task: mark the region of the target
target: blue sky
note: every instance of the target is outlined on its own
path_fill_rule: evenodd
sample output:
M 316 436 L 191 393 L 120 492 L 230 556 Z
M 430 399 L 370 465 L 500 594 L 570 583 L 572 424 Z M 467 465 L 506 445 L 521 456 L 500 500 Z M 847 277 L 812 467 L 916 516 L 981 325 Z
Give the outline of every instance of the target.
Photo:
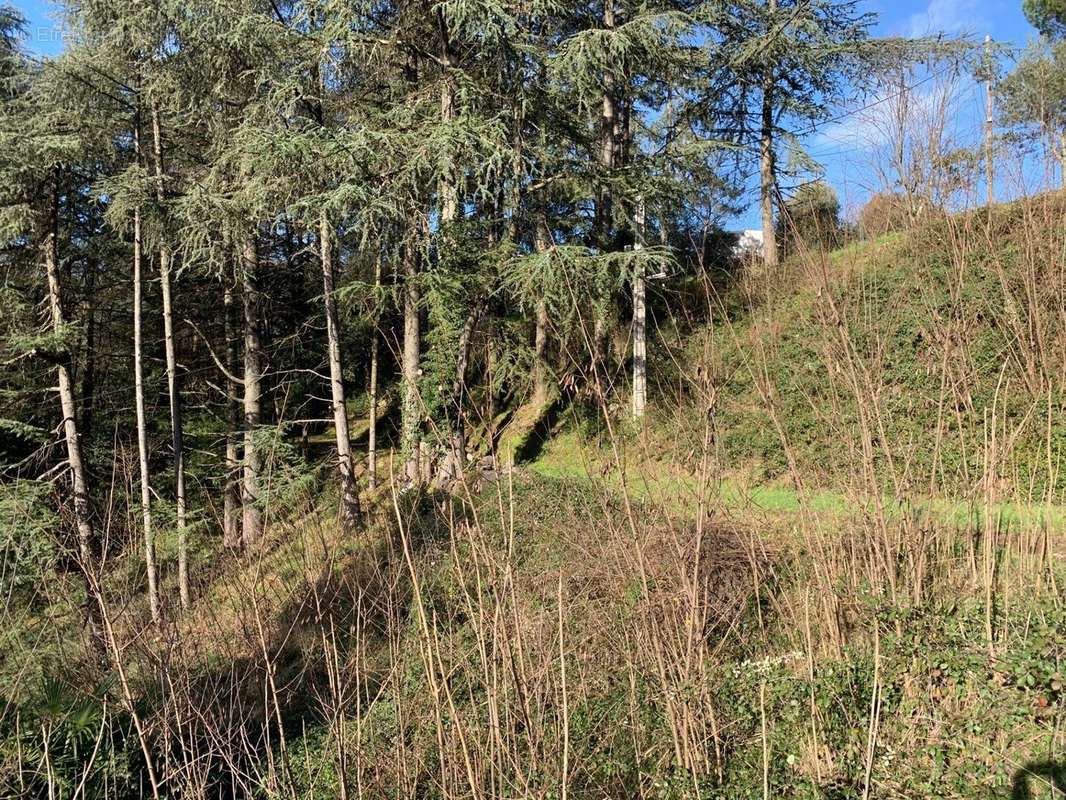
M 59 52 L 62 46 L 62 39 L 60 27 L 53 17 L 56 6 L 46 0 L 5 0 L 11 5 L 18 9 L 27 20 L 27 38 L 26 45 L 31 51 L 42 54 L 53 54 Z
M 1023 47 L 1038 36 L 1024 16 L 1019 0 L 871 0 L 859 6 L 879 15 L 874 32 L 876 36 L 920 36 L 939 33 L 970 36 L 980 41 L 987 35 L 997 42 L 1017 48 Z M 871 164 L 876 158 L 872 141 L 870 115 L 877 115 L 875 111 L 858 114 L 824 127 L 806 141 L 808 150 L 824 167 L 826 179 L 836 190 L 846 213 L 853 213 L 872 193 L 882 187 L 882 180 Z M 985 88 L 964 79 L 956 88 L 954 126 L 957 144 L 973 146 L 980 141 L 984 112 Z M 1027 163 L 1014 170 L 1017 174 L 1005 175 L 1009 170 L 1004 167 L 997 178 L 996 196 L 1004 200 L 1018 193 L 1022 182 L 1031 179 L 1033 164 Z M 752 209 L 735 221 L 738 227 L 759 227 L 757 214 Z M 985 190 L 983 183 L 977 190 L 982 198 Z M 926 87 L 916 90 L 920 95 Z
M 1036 36 L 1036 31 L 1028 24 L 1021 10 L 1021 0 L 860 0 L 859 8 L 877 14 L 878 22 L 874 30 L 875 35 L 918 36 L 933 33 L 968 34 L 980 39 L 989 34 L 996 41 L 1021 47 Z M 873 159 L 869 133 L 870 121 L 858 116 L 850 116 L 839 123 L 828 125 L 806 140 L 807 149 L 824 167 L 826 180 L 836 189 L 846 212 L 853 211 L 878 187 L 879 177 L 870 164 Z M 54 17 L 56 5 L 46 0 L 9 0 L 28 20 L 28 48 L 40 54 L 54 54 L 62 48 L 61 29 Z M 973 144 L 979 134 L 982 115 L 983 93 L 980 87 L 971 84 L 961 88 L 958 94 L 956 122 L 960 143 Z M 730 228 L 759 228 L 757 209 L 753 207 L 727 223 Z M 1000 186 L 996 194 L 1004 199 L 1013 193 Z M 1026 174 L 1027 168 L 1022 167 L 1019 175 Z

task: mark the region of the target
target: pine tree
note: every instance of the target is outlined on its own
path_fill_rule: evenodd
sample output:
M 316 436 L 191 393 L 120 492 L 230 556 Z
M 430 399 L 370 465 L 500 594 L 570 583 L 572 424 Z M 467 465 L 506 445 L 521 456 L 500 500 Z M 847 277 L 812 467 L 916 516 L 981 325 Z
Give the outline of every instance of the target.
M 152 513 L 152 502 L 150 481 L 147 424 L 145 410 L 143 335 L 143 262 L 142 213 L 141 208 L 138 204 L 133 210 L 132 246 L 133 276 L 133 318 L 135 402 L 142 517 L 149 607 L 153 622 L 161 622 L 161 614 L 155 553 L 155 535 Z M 139 118 L 133 125 L 134 155 L 139 161 L 141 156 L 141 137 Z
M 258 547 L 272 516 L 277 469 L 299 429 L 307 457 L 312 426 L 329 426 L 340 485 L 339 518 L 349 532 L 363 524 L 347 399 L 366 390 L 371 395 L 370 477 L 376 482 L 378 399 L 395 372 L 401 399 L 400 444 L 407 484 L 453 485 L 473 447 L 492 451 L 497 425 L 521 403 L 537 406 L 528 416 L 538 420 L 568 387 L 604 399 L 632 375 L 632 417 L 643 417 L 651 382 L 649 311 L 658 301 L 655 286 L 677 270 L 672 244 L 687 225 L 710 225 L 736 201 L 740 174 L 761 154 L 777 182 L 776 154 L 790 133 L 823 119 L 860 54 L 867 21 L 848 4 L 607 0 L 567 6 L 467 2 L 382 4 L 353 0 L 203 0 L 127 5 L 90 0 L 70 7 L 80 41 L 71 51 L 64 91 L 102 104 L 92 132 L 105 156 L 90 171 L 101 220 L 88 235 L 135 272 L 130 316 L 118 330 L 137 352 L 122 380 L 138 406 L 127 425 L 137 428 L 146 544 L 165 517 L 151 490 L 175 499 L 180 603 L 190 604 L 189 538 L 205 520 L 216 488 L 222 495 L 223 544 Z M 161 444 L 153 418 L 154 319 L 161 322 L 174 468 L 150 473 L 149 455 Z M 621 325 L 631 326 L 632 353 L 610 352 Z M 213 437 L 208 448 L 184 446 L 184 426 Z M 141 110 L 141 158 L 131 151 L 134 110 Z M 159 266 L 158 304 L 144 273 L 154 260 Z M 394 364 L 382 343 L 403 340 Z M 284 447 L 265 446 L 268 425 Z M 86 378 L 84 396 L 98 394 Z
M 144 261 L 153 249 L 158 255 L 165 357 L 174 466 L 174 492 L 178 538 L 179 592 L 182 608 L 190 604 L 187 550 L 187 509 L 180 387 L 177 364 L 172 283 L 173 257 L 167 213 L 167 195 L 161 123 L 155 83 L 165 55 L 168 26 L 160 13 L 148 8 L 137 8 L 132 17 L 133 25 L 116 25 L 124 12 L 111 6 L 99 7 L 91 3 L 75 10 L 81 38 L 66 56 L 93 101 L 107 96 L 120 103 L 113 126 L 123 127 L 122 117 L 128 116 L 134 145 L 126 172 L 107 176 L 99 189 L 109 197 L 109 219 L 118 231 L 128 227 L 124 217 L 132 216 L 134 290 L 135 394 L 147 579 L 153 619 L 161 618 L 151 506 L 143 351 L 143 305 Z
M 158 250 L 160 288 L 161 286 L 167 383 L 173 448 L 176 512 L 176 520 L 178 531 L 178 581 L 181 606 L 188 609 L 190 602 L 188 559 L 188 525 L 186 504 L 185 463 L 181 393 L 175 339 L 175 328 L 172 278 L 173 256 L 168 237 L 166 213 L 166 182 L 161 124 L 158 104 L 153 102 L 150 110 L 152 133 L 152 157 L 155 182 L 155 198 L 161 212 L 160 231 Z
M 1066 37 L 1066 2 L 1062 0 L 1023 0 L 1022 7 L 1025 15 L 1029 22 L 1046 37 L 1053 39 Z
M 781 188 L 780 150 L 788 149 L 794 171 L 817 167 L 805 154 L 801 138 L 829 119 L 846 91 L 863 81 L 865 60 L 874 50 L 867 36 L 875 17 L 859 11 L 856 0 L 744 0 L 712 13 L 727 59 L 735 103 L 734 134 L 741 144 L 757 152 L 759 161 L 759 192 L 765 263 L 772 268 L 778 261 L 774 211 Z
M 78 126 L 73 123 L 79 111 L 65 88 L 63 70 L 49 65 L 33 67 L 22 58 L 15 42 L 22 23 L 15 13 L 5 9 L 0 15 L 0 72 L 4 80 L 0 97 L 0 239 L 21 244 L 38 285 L 43 283 L 46 313 L 44 334 L 25 332 L 15 346 L 19 358 L 35 358 L 54 375 L 57 386 L 45 385 L 58 396 L 59 424 L 65 446 L 65 473 L 69 475 L 75 533 L 72 551 L 86 589 L 85 612 L 90 645 L 99 656 L 103 649 L 98 568 L 98 538 L 92 506 L 92 482 L 80 425 L 81 419 L 73 373 L 78 359 L 78 335 L 70 321 L 67 291 L 70 283 L 60 271 L 65 248 L 61 236 L 72 228 L 72 214 L 86 199 L 86 184 L 73 169 L 96 155 L 88 144 L 97 116 L 83 115 Z M 78 132 L 91 134 L 84 141 Z
M 1032 131 L 1041 137 L 1053 158 L 1058 161 L 1062 182 L 1066 187 L 1066 41 L 1050 43 L 1039 42 L 1029 46 L 1013 71 L 1002 79 L 997 86 L 1002 122 L 1024 134 Z

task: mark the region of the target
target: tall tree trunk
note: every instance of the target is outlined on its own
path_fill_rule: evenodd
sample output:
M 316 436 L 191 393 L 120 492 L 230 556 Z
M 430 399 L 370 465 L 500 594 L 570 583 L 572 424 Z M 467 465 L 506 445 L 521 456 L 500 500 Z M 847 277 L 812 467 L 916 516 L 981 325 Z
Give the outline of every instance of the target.
M 81 418 L 80 433 L 85 441 L 92 441 L 96 395 L 96 307 L 95 288 L 98 265 L 94 258 L 87 262 L 86 291 L 88 305 L 85 323 L 85 363 L 81 379 L 80 406 Z
M 549 314 L 546 301 L 542 298 L 537 301 L 535 313 L 535 328 L 534 339 L 535 359 L 534 372 L 535 402 L 540 405 L 545 405 L 553 394 L 550 388 L 550 370 L 547 353 L 548 345 Z
M 643 265 L 639 265 L 632 284 L 633 324 L 633 387 L 632 410 L 633 418 L 638 421 L 643 418 L 646 404 L 647 390 L 645 279 Z M 643 199 L 637 201 L 634 217 L 635 228 L 634 251 L 639 251 L 643 248 L 645 231 L 645 212 Z
M 478 297 L 469 310 L 457 343 L 455 373 L 452 387 L 449 413 L 451 426 L 448 457 L 440 470 L 440 479 L 445 482 L 461 477 L 465 466 L 465 453 L 466 449 L 464 403 L 463 402 L 466 388 L 465 377 L 468 365 L 471 342 L 484 307 L 484 301 Z
M 775 169 L 773 117 L 773 90 L 775 82 L 773 65 L 767 67 L 763 80 L 760 143 L 760 200 L 763 234 L 763 256 L 765 265 L 770 269 L 778 265 L 778 252 L 774 222 L 774 207 L 773 198 L 776 184 Z M 770 0 L 770 10 L 776 9 L 776 0 Z
M 487 440 L 495 444 L 497 438 L 498 396 L 496 386 L 496 372 L 498 360 L 497 341 L 494 332 L 491 328 L 486 338 L 485 359 L 485 380 L 487 392 L 486 410 L 485 415 L 488 425 Z
M 223 544 L 226 548 L 237 548 L 241 540 L 239 512 L 241 504 L 240 493 L 238 446 L 238 432 L 240 425 L 240 412 L 237 401 L 239 389 L 237 382 L 226 377 L 226 421 Z M 235 375 L 238 368 L 238 352 L 235 319 L 235 308 L 232 276 L 227 276 L 223 299 L 225 320 L 226 367 L 231 374 Z
M 465 437 L 463 423 L 461 395 L 464 375 L 460 371 L 454 381 L 450 413 L 451 430 L 449 434 L 449 452 L 441 473 L 447 478 L 461 474 L 465 457 Z M 458 65 L 458 58 L 452 46 L 446 20 L 442 11 L 438 11 L 438 20 L 441 38 L 441 58 L 445 66 L 441 88 L 441 120 L 446 123 L 454 121 L 456 114 L 456 90 L 452 72 Z M 453 174 L 446 172 L 439 185 L 441 226 L 445 228 L 456 220 L 460 214 L 457 181 Z M 467 352 L 472 331 L 473 312 L 471 311 L 460 335 L 456 357 L 458 370 L 465 372 Z M 449 165 L 452 170 L 458 168 L 454 161 Z
M 262 358 L 259 325 L 259 296 L 256 273 L 258 265 L 256 234 L 250 230 L 244 234 L 240 247 L 244 336 L 244 366 L 243 387 L 244 437 L 242 492 L 242 542 L 246 548 L 254 547 L 260 542 L 263 532 L 263 519 L 260 504 L 260 484 L 261 458 L 256 439 L 261 418 L 261 396 Z
M 154 533 L 151 511 L 151 496 L 144 397 L 142 338 L 143 268 L 142 220 L 140 207 L 135 207 L 133 219 L 133 262 L 135 399 L 143 531 L 149 604 L 152 620 L 157 623 L 161 621 L 157 566 L 155 560 Z M 134 127 L 134 145 L 138 160 L 140 160 L 140 122 Z
M 438 9 L 438 23 L 441 40 L 441 59 L 444 65 L 444 71 L 441 86 L 441 120 L 446 123 L 453 121 L 456 115 L 456 93 L 454 79 L 451 73 L 458 66 L 458 58 L 452 47 L 443 10 Z M 459 211 L 457 186 L 454 175 L 446 171 L 440 182 L 440 216 L 442 227 L 456 220 Z M 453 162 L 450 166 L 453 170 L 457 165 Z
M 604 72 L 605 90 L 602 99 L 599 158 L 599 166 L 605 177 L 615 165 L 617 122 L 617 106 L 615 94 L 615 81 L 609 72 Z M 603 250 L 608 249 L 612 216 L 613 198 L 610 185 L 605 181 L 600 184 L 595 218 L 597 245 Z M 604 0 L 603 25 L 605 29 L 612 30 L 615 26 L 615 17 L 614 0 Z
M 377 488 L 377 436 L 379 347 L 380 338 L 378 328 L 380 314 L 376 314 L 374 327 L 371 332 L 371 345 L 369 389 L 368 465 L 369 487 L 372 491 Z M 378 296 L 382 279 L 382 260 L 380 254 L 376 260 L 374 278 L 375 298 Z
M 614 76 L 605 69 L 604 76 L 604 92 L 602 100 L 599 160 L 599 167 L 606 179 L 616 165 L 618 124 L 618 111 Z M 600 184 L 594 222 L 594 233 L 595 243 L 600 252 L 608 252 L 612 246 L 613 193 L 609 182 L 605 180 Z M 608 334 L 606 314 L 609 297 L 600 297 L 594 312 L 592 367 L 594 371 L 603 369 L 606 363 Z M 616 24 L 615 0 L 604 0 L 602 26 L 608 30 L 614 29 Z
M 458 373 L 453 385 L 450 414 L 451 430 L 449 436 L 449 453 L 442 471 L 447 479 L 448 475 L 456 476 L 462 472 L 465 455 L 465 438 L 461 397 L 470 338 L 476 319 L 471 311 L 460 335 L 456 357 Z M 438 22 L 441 40 L 441 59 L 444 65 L 443 79 L 441 85 L 441 120 L 447 124 L 456 119 L 456 87 L 452 72 L 458 67 L 459 59 L 452 45 L 444 13 L 438 9 Z M 454 159 L 439 183 L 441 225 L 446 228 L 460 216 L 459 197 L 456 176 L 450 171 L 458 169 Z
M 421 413 L 418 383 L 420 359 L 420 292 L 417 284 L 418 274 L 417 255 L 414 242 L 408 239 L 403 246 L 404 294 L 404 339 L 402 373 L 404 391 L 402 413 L 402 452 L 405 458 L 405 470 L 408 481 L 413 484 L 421 483 L 421 458 L 420 449 Z
M 513 245 L 517 243 L 519 223 L 521 216 L 521 202 L 524 185 L 523 178 L 524 173 L 523 154 L 524 145 L 523 140 L 523 131 L 524 119 L 522 103 L 516 102 L 512 110 L 512 122 L 513 126 L 511 168 L 512 175 L 509 200 L 510 212 L 506 228 L 506 235 L 509 242 Z M 514 87 L 515 96 L 518 97 L 518 88 Z
M 334 271 L 331 227 L 326 216 L 323 212 L 319 224 L 319 239 L 329 360 L 331 397 L 341 489 L 341 517 L 344 530 L 351 534 L 360 526 L 361 512 L 352 458 L 343 377 L 343 370 L 340 341 L 340 326 L 334 290 Z
M 75 395 L 67 358 L 57 363 L 57 379 L 68 464 L 71 472 L 79 564 L 87 589 L 86 620 L 91 644 L 99 655 L 103 650 L 103 636 L 100 621 L 99 596 L 96 585 L 95 533 L 91 513 L 86 464 L 83 459 L 77 422 Z M 59 179 L 58 170 L 53 170 L 48 184 L 49 202 L 44 240 L 42 246 L 47 285 L 48 301 L 52 332 L 58 336 L 63 334 L 66 325 L 62 308 L 62 295 L 58 272 L 58 217 Z
M 133 228 L 133 301 L 135 399 L 140 485 L 140 495 L 148 588 L 149 606 L 153 622 L 160 623 L 161 617 L 154 547 L 154 533 L 151 506 L 151 496 L 144 393 L 142 333 L 142 305 L 143 301 L 141 212 L 139 207 L 134 209 Z
M 177 530 L 178 536 L 178 578 L 181 608 L 189 608 L 190 602 L 188 563 L 186 498 L 181 400 L 177 366 L 174 330 L 172 289 L 171 282 L 172 256 L 164 231 L 159 250 L 160 283 L 162 298 L 166 366 L 175 478 Z M 160 119 L 157 107 L 153 104 L 151 111 L 153 136 L 153 156 L 155 179 L 156 198 L 162 210 L 166 199 Z
M 549 318 L 547 304 L 542 296 L 537 302 L 535 316 L 534 351 L 535 355 L 534 368 L 534 402 L 542 407 L 550 398 L 549 383 L 550 370 L 547 359 L 547 345 Z M 534 237 L 534 244 L 537 254 L 546 254 L 551 248 L 552 238 L 544 208 L 541 205 L 538 209 Z

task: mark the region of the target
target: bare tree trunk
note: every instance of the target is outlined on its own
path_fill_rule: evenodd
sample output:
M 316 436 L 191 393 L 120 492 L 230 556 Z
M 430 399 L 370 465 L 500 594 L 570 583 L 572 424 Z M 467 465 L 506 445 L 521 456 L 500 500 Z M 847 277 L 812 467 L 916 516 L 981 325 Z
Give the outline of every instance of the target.
M 608 72 L 603 75 L 606 88 L 602 99 L 599 166 L 605 171 L 610 170 L 614 165 L 616 149 L 616 135 L 617 113 L 616 99 L 614 95 L 614 81 Z M 601 184 L 599 191 L 599 202 L 597 207 L 596 222 L 599 227 L 597 234 L 600 240 L 599 245 L 604 248 L 609 233 L 612 209 L 612 193 L 609 184 Z M 604 0 L 603 26 L 609 30 L 615 28 L 615 17 L 614 0 Z
M 142 335 L 142 250 L 141 213 L 139 207 L 134 209 L 133 236 L 133 290 L 135 399 L 141 505 L 149 604 L 152 620 L 157 623 L 161 620 L 156 562 L 155 564 L 153 520 L 151 510 L 151 496 L 144 394 Z
M 368 461 L 369 489 L 374 490 L 377 485 L 377 432 L 378 398 L 379 337 L 378 324 L 381 315 L 376 315 L 375 324 L 372 330 L 369 385 L 369 418 L 368 441 Z M 382 264 L 380 254 L 376 260 L 374 277 L 375 297 L 378 295 L 382 278 Z
M 81 380 L 80 405 L 81 419 L 80 434 L 87 441 L 92 441 L 96 395 L 96 307 L 95 288 L 98 265 L 95 259 L 90 259 L 87 265 L 86 285 L 85 287 L 88 305 L 85 324 L 85 363 Z
M 95 534 L 91 513 L 86 466 L 82 454 L 77 423 L 75 395 L 67 359 L 61 359 L 57 365 L 57 379 L 68 464 L 71 472 L 79 564 L 84 577 L 88 595 L 86 609 L 87 625 L 93 647 L 100 653 L 103 640 L 94 588 L 96 579 Z M 51 326 L 54 334 L 61 335 L 66 325 L 62 309 L 61 290 L 58 273 L 58 170 L 54 170 L 49 180 L 49 204 L 46 230 L 42 248 L 46 275 Z
M 471 342 L 483 309 L 483 300 L 477 299 L 469 310 L 457 343 L 455 375 L 451 391 L 450 412 L 451 431 L 448 456 L 440 472 L 440 478 L 444 481 L 449 481 L 461 476 L 465 467 L 465 455 L 466 447 L 464 411 L 465 377 L 468 365 Z
M 263 532 L 262 511 L 260 507 L 260 481 L 261 459 L 256 439 L 261 418 L 261 393 L 262 359 L 259 325 L 259 294 L 256 279 L 258 262 L 255 232 L 250 230 L 244 234 L 241 246 L 242 301 L 244 328 L 244 395 L 243 400 L 244 422 L 244 438 L 242 496 L 242 542 L 246 548 L 254 547 L 260 542 Z
M 599 166 L 605 175 L 610 173 L 616 165 L 618 124 L 618 110 L 613 76 L 605 70 L 604 75 L 605 90 L 602 99 Z M 601 252 L 607 252 L 611 246 L 611 232 L 613 212 L 613 195 L 610 185 L 605 182 L 600 184 L 594 223 L 594 242 Z M 600 298 L 594 313 L 592 367 L 594 371 L 604 368 L 607 357 L 607 329 L 606 310 L 603 306 L 609 298 Z M 615 0 L 604 0 L 603 27 L 611 31 L 616 25 Z
M 174 331 L 171 277 L 172 255 L 164 232 L 159 251 L 159 263 L 163 313 L 165 352 L 175 477 L 177 530 L 178 536 L 178 578 L 181 608 L 188 608 L 190 604 L 188 564 L 186 497 L 181 400 L 177 371 L 176 349 Z M 156 187 L 156 199 L 162 208 L 165 200 L 163 157 L 160 122 L 158 109 L 152 104 L 153 156 Z
M 763 235 L 763 256 L 766 267 L 773 268 L 778 265 L 778 251 L 774 221 L 774 195 L 776 183 L 776 175 L 774 147 L 774 88 L 776 79 L 773 66 L 769 65 L 763 78 L 760 143 L 760 201 Z M 776 0 L 768 0 L 771 13 L 776 9 Z
M 143 268 L 142 222 L 140 207 L 135 207 L 133 218 L 133 263 L 135 400 L 143 532 L 150 613 L 153 621 L 158 624 L 161 620 L 157 568 L 155 560 L 154 533 L 151 511 L 151 496 L 144 398 L 142 338 Z M 140 126 L 139 121 L 134 128 L 134 147 L 139 162 L 140 159 Z
M 534 350 L 535 354 L 534 369 L 534 402 L 542 407 L 549 399 L 549 366 L 547 360 L 547 345 L 549 318 L 546 301 L 542 297 L 537 301 L 535 317 Z M 544 255 L 551 249 L 552 239 L 545 212 L 542 205 L 538 210 L 534 238 L 534 245 L 537 252 Z
M 418 272 L 417 256 L 414 241 L 408 241 L 403 244 L 404 294 L 404 339 L 402 373 L 404 392 L 402 412 L 402 451 L 406 460 L 405 465 L 406 475 L 409 482 L 415 484 L 421 481 L 421 463 L 420 446 L 421 414 L 418 384 L 420 357 L 420 292 L 417 284 Z
M 228 548 L 237 548 L 241 542 L 239 513 L 241 504 L 238 474 L 240 467 L 237 438 L 240 422 L 240 413 L 237 401 L 239 387 L 236 381 L 226 377 L 226 426 L 223 539 L 223 545 Z M 226 352 L 226 365 L 231 375 L 237 371 L 237 347 L 233 288 L 228 275 L 224 291 L 224 301 Z
M 319 221 L 319 239 L 328 347 L 328 355 L 330 375 L 331 401 L 334 421 L 339 472 L 341 483 L 341 520 L 345 532 L 351 533 L 357 530 L 361 521 L 361 511 L 352 458 L 343 377 L 343 369 L 340 342 L 340 327 L 334 291 L 334 271 L 332 245 L 332 230 L 324 212 Z
M 442 472 L 446 478 L 461 473 L 465 454 L 465 438 L 463 428 L 461 401 L 463 374 L 458 372 L 453 389 L 451 415 L 452 429 L 449 436 L 449 451 Z M 441 87 L 441 118 L 445 123 L 454 120 L 456 115 L 456 90 L 451 72 L 458 64 L 458 59 L 452 48 L 444 14 L 438 11 L 438 21 L 441 38 L 441 58 L 446 66 Z M 447 227 L 459 217 L 459 200 L 455 177 L 447 173 L 439 185 L 441 225 Z M 472 324 L 473 312 L 471 312 L 460 335 L 457 358 L 457 368 L 464 371 Z
M 454 80 L 451 72 L 458 64 L 458 59 L 452 48 L 445 18 L 443 12 L 438 10 L 438 23 L 441 40 L 441 58 L 445 66 L 441 89 L 441 120 L 448 123 L 456 118 L 456 94 Z M 440 196 L 440 222 L 444 227 L 456 219 L 459 211 L 457 185 L 451 174 L 441 179 L 439 188 Z
M 892 140 L 892 169 L 895 173 L 895 179 L 905 195 L 908 217 L 911 224 L 916 222 L 920 213 L 920 207 L 913 172 L 907 165 L 907 153 L 909 136 L 912 126 L 910 103 L 912 88 L 907 85 L 907 71 L 902 61 L 894 78 L 898 78 L 898 86 L 893 99 L 891 136 Z
M 485 357 L 487 361 L 485 366 L 487 391 L 486 417 L 489 429 L 488 435 L 489 440 L 495 442 L 497 433 L 498 399 L 495 378 L 498 359 L 497 342 L 491 330 L 487 338 Z
M 540 405 L 545 404 L 551 396 L 549 385 L 550 368 L 548 364 L 547 351 L 549 320 L 548 308 L 545 300 L 542 298 L 537 302 L 535 314 L 535 323 L 534 346 L 535 350 L 534 387 L 535 402 Z
M 633 316 L 633 388 L 632 411 L 634 420 L 641 420 L 645 412 L 647 389 L 645 278 L 642 264 L 633 279 L 632 290 Z M 635 229 L 634 251 L 643 249 L 644 238 L 645 212 L 643 200 L 638 200 L 634 216 Z

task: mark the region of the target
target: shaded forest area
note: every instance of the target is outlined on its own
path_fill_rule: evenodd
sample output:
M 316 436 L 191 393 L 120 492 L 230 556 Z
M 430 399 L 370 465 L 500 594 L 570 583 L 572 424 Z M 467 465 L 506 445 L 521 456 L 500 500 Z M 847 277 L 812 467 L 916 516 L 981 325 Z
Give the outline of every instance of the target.
M 1061 183 L 1066 170 L 1066 12 L 1056 0 L 1028 0 L 1024 11 L 1043 36 L 1024 52 L 965 38 L 874 38 L 875 17 L 854 1 L 802 0 L 541 2 L 163 1 L 66 2 L 65 50 L 51 59 L 28 54 L 19 12 L 0 7 L 0 591 L 0 795 L 20 798 L 687 797 L 1028 797 L 1062 790 L 1066 397 L 1066 231 Z M 870 132 L 871 199 L 848 216 L 807 148 L 814 132 L 853 117 Z M 974 85 L 987 102 L 983 136 L 963 142 L 951 126 Z M 722 226 L 749 207 L 759 208 L 762 243 L 752 249 Z M 1039 194 L 1008 188 L 1013 163 L 1044 174 Z

